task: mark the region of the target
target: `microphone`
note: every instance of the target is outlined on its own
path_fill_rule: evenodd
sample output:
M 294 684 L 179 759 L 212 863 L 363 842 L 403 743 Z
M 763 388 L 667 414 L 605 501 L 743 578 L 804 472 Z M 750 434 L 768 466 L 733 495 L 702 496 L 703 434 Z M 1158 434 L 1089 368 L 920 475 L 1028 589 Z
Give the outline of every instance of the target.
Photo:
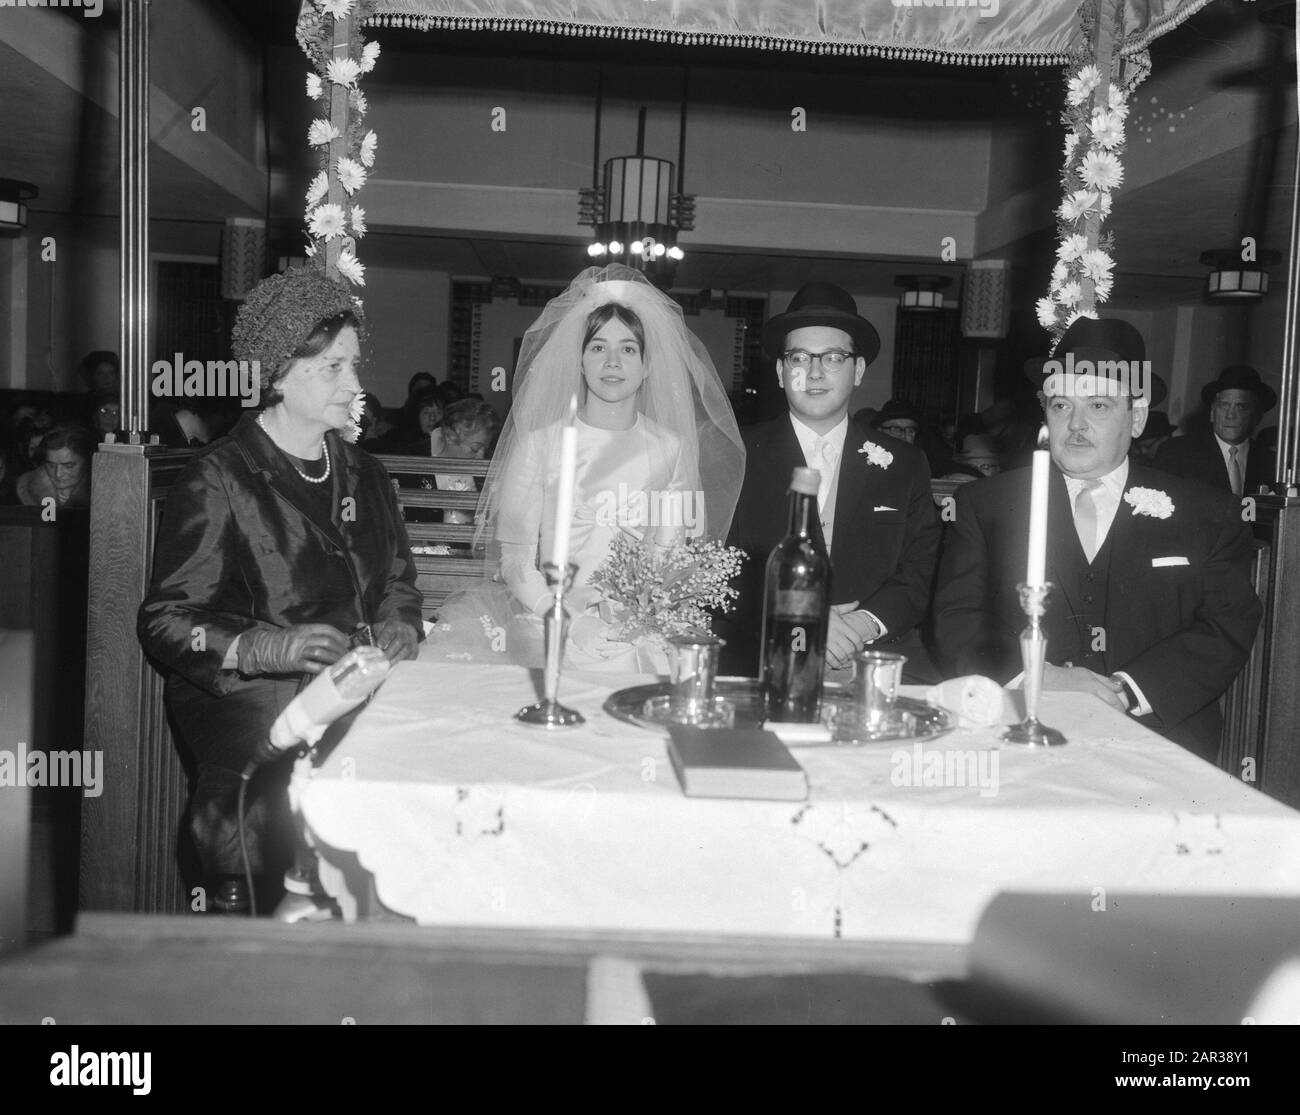
M 289 703 L 272 725 L 267 739 L 261 742 L 244 770 L 242 777 L 246 781 L 260 765 L 281 756 L 301 742 L 316 743 L 332 723 L 367 699 L 387 676 L 392 665 L 382 650 L 372 646 L 360 646 L 349 652 L 337 662 L 320 673 Z

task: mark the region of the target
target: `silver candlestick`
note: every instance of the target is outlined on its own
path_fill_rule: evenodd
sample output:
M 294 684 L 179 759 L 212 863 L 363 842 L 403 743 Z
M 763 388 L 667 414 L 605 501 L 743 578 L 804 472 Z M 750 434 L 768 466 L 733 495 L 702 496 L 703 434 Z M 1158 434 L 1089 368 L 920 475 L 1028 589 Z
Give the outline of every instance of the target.
M 1029 620 L 1029 625 L 1020 636 L 1026 716 L 1023 721 L 1010 727 L 1001 737 L 1003 741 L 1032 747 L 1055 746 L 1066 743 L 1066 738 L 1061 732 L 1041 724 L 1037 718 L 1038 702 L 1042 686 L 1047 640 L 1042 628 L 1042 621 L 1053 587 L 1049 582 L 1041 585 L 1019 584 L 1018 589 L 1022 608 Z
M 541 567 L 554 594 L 553 605 L 544 618 L 545 638 L 544 701 L 522 708 L 514 717 L 523 723 L 551 729 L 579 726 L 586 720 L 579 712 L 561 705 L 557 700 L 563 654 L 569 626 L 569 614 L 564 605 L 564 597 L 571 587 L 578 568 L 576 564 L 568 563 L 562 580 L 556 564 L 548 562 Z

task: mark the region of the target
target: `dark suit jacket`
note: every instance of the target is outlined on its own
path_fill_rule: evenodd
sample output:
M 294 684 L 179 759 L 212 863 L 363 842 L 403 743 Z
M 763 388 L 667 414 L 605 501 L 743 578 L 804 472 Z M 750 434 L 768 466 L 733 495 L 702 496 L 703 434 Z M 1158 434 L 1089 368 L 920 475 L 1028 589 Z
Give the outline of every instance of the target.
M 924 454 L 912 446 L 875 431 L 868 432 L 850 419 L 840 466 L 831 551 L 833 603 L 859 602 L 858 606 L 875 614 L 888 630 L 886 642 L 896 640 L 916 628 L 926 613 L 938 550 L 939 526 L 930 488 L 930 474 Z M 788 532 L 788 488 L 793 469 L 807 465 L 788 415 L 741 430 L 746 449 L 746 471 L 728 542 L 747 554 L 737 585 L 741 595 L 729 615 L 714 626 L 728 642 L 723 654 L 724 670 L 756 676 L 762 620 L 764 573 L 769 554 Z M 860 449 L 871 442 L 894 455 L 887 468 L 872 464 Z
M 1232 488 L 1227 466 L 1213 432 L 1207 430 L 1169 439 L 1157 450 L 1154 467 L 1178 476 L 1199 481 L 1231 494 Z M 1254 494 L 1260 484 L 1269 484 L 1275 480 L 1271 455 L 1257 443 L 1253 443 L 1250 449 L 1244 481 L 1244 494 Z
M 1209 759 L 1217 751 L 1222 724 L 1217 701 L 1247 660 L 1262 612 L 1250 579 L 1254 545 L 1236 500 L 1193 482 L 1131 463 L 1127 486 L 1163 490 L 1175 505 L 1170 518 L 1137 514 L 1122 501 L 1103 547 L 1090 566 L 1077 539 L 1064 477 L 1053 467 L 1049 503 L 1047 578 L 1056 586 L 1045 621 L 1048 662 L 1084 666 L 1106 676 L 1121 669 L 1133 677 L 1155 712 L 1142 722 Z M 960 487 L 944 548 L 935 603 L 935 638 L 952 674 L 981 673 L 1005 683 L 1022 668 L 1017 637 L 1026 625 L 1015 586 L 1025 578 L 1031 470 L 1021 469 Z
M 138 612 L 138 634 L 145 651 L 170 672 L 166 693 L 169 707 L 188 742 L 207 741 L 233 761 L 250 741 L 254 747 L 295 691 L 298 679 L 248 678 L 220 668 L 230 643 L 245 630 L 327 622 L 349 636 L 358 625 L 397 617 L 422 632 L 420 595 L 406 533 L 386 471 L 373 457 L 331 433 L 327 435 L 332 464 L 328 518 L 301 502 L 290 464 L 250 416 L 244 416 L 231 433 L 197 454 L 176 480 L 168 494 L 155 547 L 152 585 Z

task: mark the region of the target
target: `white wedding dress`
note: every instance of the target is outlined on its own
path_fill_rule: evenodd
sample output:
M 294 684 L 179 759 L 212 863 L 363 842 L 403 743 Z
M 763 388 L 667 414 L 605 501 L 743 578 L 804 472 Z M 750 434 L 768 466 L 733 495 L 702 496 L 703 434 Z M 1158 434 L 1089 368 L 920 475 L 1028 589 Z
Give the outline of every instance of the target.
M 577 420 L 577 465 L 569 560 L 576 565 L 572 598 L 576 606 L 592 599 L 592 608 L 573 607 L 565 663 L 574 668 L 603 671 L 668 673 L 663 647 L 646 639 L 631 644 L 610 638 L 613 626 L 598 615 L 589 588 L 592 576 L 608 557 L 613 540 L 622 529 L 664 548 L 686 537 L 698 520 L 697 493 L 678 440 L 642 414 L 630 430 L 604 430 Z M 551 559 L 558 488 L 560 426 L 556 424 L 530 435 L 504 477 L 496 535 L 500 545 L 500 582 L 450 598 L 439 613 L 426 652 L 462 661 L 509 661 L 540 668 L 544 657 L 544 624 L 540 617 L 551 595 L 538 558 Z

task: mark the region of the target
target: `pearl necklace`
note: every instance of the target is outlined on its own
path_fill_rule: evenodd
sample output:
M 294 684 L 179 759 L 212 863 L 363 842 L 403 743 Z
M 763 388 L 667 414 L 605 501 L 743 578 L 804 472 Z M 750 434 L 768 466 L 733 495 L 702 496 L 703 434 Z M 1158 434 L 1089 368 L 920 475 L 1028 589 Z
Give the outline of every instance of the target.
M 322 435 L 321 446 L 326 465 L 324 474 L 319 477 L 312 477 L 303 472 L 297 465 L 293 464 L 294 469 L 303 480 L 309 483 L 319 484 L 328 479 L 331 473 L 331 461 L 326 441 Z M 274 439 L 265 425 L 264 413 L 257 416 L 257 423 L 274 443 Z

